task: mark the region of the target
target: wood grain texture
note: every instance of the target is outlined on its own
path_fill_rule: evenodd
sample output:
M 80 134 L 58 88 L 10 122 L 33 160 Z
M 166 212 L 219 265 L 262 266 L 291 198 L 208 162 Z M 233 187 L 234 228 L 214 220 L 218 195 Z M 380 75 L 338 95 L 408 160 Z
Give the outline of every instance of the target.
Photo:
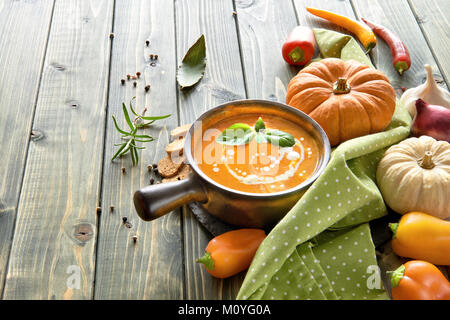
M 448 87 L 450 88 L 450 25 L 449 21 L 450 1 L 446 0 L 433 0 L 429 1 L 417 0 L 409 0 L 409 2 L 419 25 L 422 30 L 444 78 Z
M 95 299 L 182 299 L 184 286 L 181 217 L 179 210 L 151 222 L 145 222 L 138 217 L 134 209 L 133 195 L 136 190 L 149 184 L 150 179 L 159 179 L 148 171 L 147 166 L 158 162 L 165 154 L 165 147 L 168 143 L 170 130 L 178 125 L 176 85 L 175 79 L 176 67 L 174 21 L 174 10 L 172 2 L 152 1 L 145 0 L 139 1 L 117 0 L 115 8 L 114 37 L 111 61 L 110 83 L 103 178 L 102 205 L 106 212 L 101 216 L 97 254 Z M 111 115 L 115 115 L 121 127 L 127 128 L 122 112 L 122 102 L 128 103 L 133 96 L 137 96 L 133 104 L 138 112 L 147 107 L 146 115 L 173 114 L 170 118 L 157 122 L 150 128 L 141 131 L 154 137 L 155 141 L 143 144 L 147 149 L 139 151 L 140 159 L 138 165 L 133 167 L 129 154 L 115 160 L 110 160 L 117 149 L 114 144 L 120 142 L 120 135 L 114 128 Z M 137 72 L 142 72 L 135 88 L 132 79 L 122 86 L 121 79 L 126 79 L 127 74 L 133 75 Z M 125 215 L 132 226 L 128 229 L 121 220 Z M 152 62 L 149 57 L 150 54 L 158 54 L 158 59 Z M 152 85 L 150 91 L 146 92 L 144 88 L 148 84 Z M 138 238 L 135 244 L 132 238 L 135 234 Z M 121 167 L 126 168 L 126 173 L 122 174 Z M 145 40 L 149 41 L 148 48 Z M 113 212 L 109 207 L 114 206 Z
M 43 135 L 30 144 L 23 185 L 18 209 L 16 225 L 4 293 L 4 299 L 92 299 L 94 273 L 96 228 L 101 166 L 103 157 L 103 141 L 110 46 L 109 34 L 111 29 L 113 6 L 113 1 L 68 1 L 56 0 L 49 41 L 33 126 L 33 130 Z
M 284 60 L 281 53 L 282 46 L 291 30 L 297 25 L 297 18 L 291 0 L 287 0 L 277 1 L 273 0 L 261 1 L 253 1 L 237 0 L 236 5 L 237 17 L 241 47 L 241 53 L 243 61 L 248 98 L 254 98 L 272 100 L 284 102 L 288 83 L 298 70 L 298 68 L 289 66 Z
M 53 6 L 53 1 L 37 2 L 13 1 L 0 1 L 0 63 L 0 180 L 0 298 L 2 292 L 10 250 L 16 212 L 22 181 L 36 100 L 45 53 Z
M 158 176 L 148 172 L 147 165 L 155 163 L 164 156 L 170 130 L 178 125 L 191 122 L 205 111 L 223 102 L 247 97 L 283 101 L 287 84 L 298 68 L 288 66 L 281 57 L 281 46 L 291 29 L 298 24 L 349 32 L 308 13 L 304 6 L 318 7 L 353 17 L 364 17 L 389 27 L 403 39 L 411 52 L 413 67 L 401 77 L 394 71 L 389 47 L 381 40 L 370 55 L 376 67 L 387 74 L 400 96 L 402 87 L 413 87 L 425 81 L 424 63 L 433 65 L 435 79 L 442 85 L 449 84 L 449 41 L 448 15 L 450 2 L 442 0 L 223 0 L 219 1 L 203 0 L 130 0 L 68 1 L 0 0 L 0 179 L 0 298 L 9 299 L 235 299 L 246 271 L 226 280 L 213 279 L 195 260 L 200 257 L 212 236 L 186 207 L 152 222 L 144 222 L 137 217 L 132 201 L 133 192 Z M 134 95 L 137 110 L 148 107 L 147 115 L 173 114 L 144 132 L 157 138 L 141 151 L 139 165 L 133 168 L 129 155 L 115 161 L 109 161 L 121 137 L 112 126 L 111 115 L 116 115 L 122 126 L 121 102 L 128 102 Z M 188 49 L 202 33 L 206 35 L 207 65 L 205 77 L 190 90 L 180 91 L 175 80 L 176 69 Z M 406 260 L 397 257 L 388 241 L 377 247 L 377 256 L 386 289 L 391 288 L 384 271 L 393 270 Z M 138 71 L 142 73 L 135 89 L 131 81 L 122 86 L 119 80 Z M 159 55 L 151 66 L 150 53 Z M 121 220 L 125 215 L 130 223 L 129 229 Z M 103 207 L 100 218 L 95 214 L 98 206 Z M 449 268 L 439 267 L 448 278 Z M 145 93 L 144 86 L 151 83 L 150 91 Z M 137 234 L 136 244 L 131 238 Z
M 386 43 L 382 40 L 378 38 L 377 45 L 373 51 L 372 59 L 377 68 L 382 71 L 387 75 L 398 95 L 402 93 L 401 87 L 409 88 L 418 86 L 426 80 L 426 72 L 424 68 L 424 64 L 430 64 L 433 68 L 435 79 L 445 86 L 435 60 L 416 20 L 406 0 L 391 1 L 387 0 L 352 0 L 353 4 L 358 17 L 363 17 L 380 24 L 388 28 L 399 36 L 407 47 L 410 54 L 412 63 L 410 69 L 400 76 L 394 68 L 392 64 L 392 58 L 390 50 Z
M 198 38 L 202 34 L 206 35 L 207 63 L 205 75 L 201 82 L 189 90 L 179 92 L 179 110 L 181 124 L 192 122 L 205 111 L 219 104 L 232 100 L 245 98 L 245 84 L 243 78 L 235 20 L 233 13 L 233 4 L 231 0 L 223 1 L 193 0 L 179 0 L 175 1 L 176 23 L 177 55 L 179 65 L 187 50 Z M 186 299 L 235 299 L 243 278 L 239 275 L 225 280 L 214 279 L 195 260 L 203 255 L 207 244 L 212 237 L 199 223 L 189 209 L 185 208 L 183 212 L 183 232 L 185 248 Z

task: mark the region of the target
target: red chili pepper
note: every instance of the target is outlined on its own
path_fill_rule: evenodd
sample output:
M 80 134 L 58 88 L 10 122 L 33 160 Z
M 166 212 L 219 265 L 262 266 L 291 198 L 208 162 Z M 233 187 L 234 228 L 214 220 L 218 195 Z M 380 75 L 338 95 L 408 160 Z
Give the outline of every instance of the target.
M 284 59 L 288 64 L 295 65 L 299 65 L 303 66 L 309 62 L 314 54 L 316 44 L 314 35 L 312 29 L 308 27 L 304 26 L 297 26 L 292 30 L 287 39 L 283 45 L 282 50 L 282 54 Z
M 393 59 L 393 65 L 400 75 L 405 71 L 409 69 L 411 64 L 411 61 L 409 53 L 404 43 L 400 40 L 398 36 L 388 29 L 382 26 L 369 21 L 363 18 L 361 18 L 374 32 L 377 35 L 383 39 L 387 43 L 390 48 Z

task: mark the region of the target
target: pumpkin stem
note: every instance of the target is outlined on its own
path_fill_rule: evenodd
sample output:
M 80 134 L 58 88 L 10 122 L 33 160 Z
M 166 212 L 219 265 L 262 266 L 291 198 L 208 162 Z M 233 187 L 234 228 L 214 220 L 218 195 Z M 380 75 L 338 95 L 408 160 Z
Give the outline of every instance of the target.
M 420 160 L 419 164 L 422 168 L 427 169 L 431 169 L 435 167 L 435 165 L 432 160 L 433 153 L 430 151 L 426 151 L 423 158 Z
M 346 78 L 338 78 L 338 80 L 334 83 L 333 88 L 333 93 L 338 94 L 342 94 L 349 93 L 351 89 L 348 83 Z

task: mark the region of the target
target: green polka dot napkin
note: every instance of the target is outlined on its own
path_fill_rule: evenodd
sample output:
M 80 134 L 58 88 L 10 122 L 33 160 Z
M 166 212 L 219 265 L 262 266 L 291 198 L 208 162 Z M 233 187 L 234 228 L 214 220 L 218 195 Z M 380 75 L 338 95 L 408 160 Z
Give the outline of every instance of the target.
M 375 173 L 379 161 L 388 147 L 408 137 L 411 119 L 407 111 L 401 106 L 397 105 L 392 121 L 385 131 L 353 139 L 343 143 L 333 150 L 329 163 L 323 173 L 313 184 L 299 201 L 290 211 L 270 232 L 259 248 L 245 278 L 237 298 L 245 299 L 388 299 L 382 284 L 368 222 L 384 216 L 387 212 L 382 196 L 376 184 Z M 322 57 L 339 57 L 343 59 L 353 59 L 370 64 L 358 43 L 350 36 L 322 29 L 314 29 L 316 38 Z
M 320 52 L 320 56 L 312 60 L 312 62 L 325 58 L 337 57 L 343 60 L 350 60 L 352 59 L 368 65 L 373 66 L 370 60 L 361 48 L 358 42 L 353 37 L 337 32 L 319 28 L 314 28 L 313 31 L 315 36 L 316 42 Z

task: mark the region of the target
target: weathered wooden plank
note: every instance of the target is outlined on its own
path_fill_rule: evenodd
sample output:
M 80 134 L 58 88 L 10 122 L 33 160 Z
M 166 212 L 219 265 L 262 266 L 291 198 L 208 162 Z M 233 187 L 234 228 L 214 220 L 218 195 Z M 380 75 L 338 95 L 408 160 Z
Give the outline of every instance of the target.
M 291 30 L 298 25 L 294 8 L 291 0 L 274 1 L 274 0 L 250 2 L 239 0 L 236 3 L 237 18 L 238 23 L 242 55 L 246 81 L 248 98 L 252 98 L 265 99 L 285 102 L 285 95 L 287 86 L 290 80 L 297 72 L 298 68 L 290 67 L 284 60 L 281 53 L 282 46 Z
M 444 78 L 447 84 L 450 88 L 450 26 L 449 22 L 450 2 L 446 0 L 433 0 L 429 1 L 415 0 L 409 0 L 409 2 L 420 27 L 422 30 Z
M 192 122 L 205 111 L 221 103 L 234 99 L 245 98 L 245 84 L 243 78 L 236 27 L 233 12 L 233 1 L 180 0 L 175 2 L 176 22 L 177 56 L 179 65 L 185 53 L 201 34 L 205 34 L 207 51 L 207 64 L 205 76 L 195 87 L 188 91 L 179 92 L 179 110 L 181 124 Z M 204 250 L 211 236 L 199 223 L 189 210 L 185 209 L 183 215 L 183 224 L 185 251 L 185 257 L 186 299 L 234 299 L 242 281 L 242 274 L 225 280 L 218 280 L 211 277 L 195 260 L 204 254 Z
M 0 1 L 0 68 L 0 172 L 0 297 L 2 292 L 6 268 L 11 246 L 11 242 L 14 223 L 30 136 L 31 127 L 44 57 L 53 7 L 53 1 L 28 2 L 22 1 Z
M 112 49 L 110 83 L 103 178 L 102 205 L 105 211 L 101 218 L 97 253 L 95 299 L 183 299 L 184 277 L 180 211 L 174 212 L 152 222 L 143 222 L 135 212 L 132 199 L 135 190 L 149 184 L 149 180 L 156 177 L 148 171 L 147 166 L 157 162 L 165 153 L 165 148 L 169 140 L 169 131 L 178 125 L 175 75 L 176 69 L 174 21 L 173 2 L 151 1 L 138 1 L 116 0 L 114 30 L 115 36 Z M 120 142 L 120 136 L 114 126 L 110 115 L 115 115 L 122 128 L 126 128 L 121 105 L 123 101 L 127 104 L 133 96 L 137 96 L 134 105 L 141 112 L 144 106 L 148 108 L 147 115 L 173 114 L 170 118 L 156 122 L 154 127 L 141 131 L 154 137 L 156 141 L 145 144 L 146 149 L 139 153 L 140 157 L 139 164 L 133 168 L 129 154 L 112 162 L 110 160 L 117 148 L 113 144 Z M 126 79 L 127 74 L 133 75 L 137 72 L 141 72 L 140 78 L 136 80 L 137 86 L 133 86 L 133 80 L 127 81 L 125 85 L 121 85 L 121 79 Z M 125 215 L 133 227 L 127 229 L 122 220 Z M 158 54 L 158 59 L 152 62 L 149 57 L 150 54 Z M 146 92 L 144 88 L 148 84 L 152 85 L 150 91 Z M 135 244 L 132 238 L 135 234 L 138 238 Z M 126 168 L 126 173 L 122 174 L 121 167 Z M 114 206 L 113 212 L 109 207 Z M 154 67 L 149 64 L 155 62 Z
M 383 40 L 378 39 L 377 45 L 374 51 L 373 60 L 377 67 L 387 75 L 399 95 L 402 87 L 408 88 L 418 86 L 426 80 L 426 72 L 424 68 L 424 64 L 429 64 L 433 67 L 435 78 L 443 84 L 441 75 L 431 51 L 430 50 L 418 24 L 406 0 L 391 1 L 385 0 L 353 0 L 353 4 L 358 17 L 363 17 L 387 27 L 399 36 L 408 48 L 412 61 L 410 69 L 400 76 L 392 66 L 392 58 L 389 47 Z
M 42 134 L 42 138 L 34 141 L 30 144 L 17 218 L 4 292 L 4 299 L 91 299 L 94 278 L 95 248 L 97 218 L 96 209 L 99 199 L 100 175 L 103 156 L 103 144 L 107 83 L 109 67 L 110 41 L 113 7 L 113 1 L 68 1 L 57 0 L 55 5 L 42 81 L 39 92 L 33 129 Z

